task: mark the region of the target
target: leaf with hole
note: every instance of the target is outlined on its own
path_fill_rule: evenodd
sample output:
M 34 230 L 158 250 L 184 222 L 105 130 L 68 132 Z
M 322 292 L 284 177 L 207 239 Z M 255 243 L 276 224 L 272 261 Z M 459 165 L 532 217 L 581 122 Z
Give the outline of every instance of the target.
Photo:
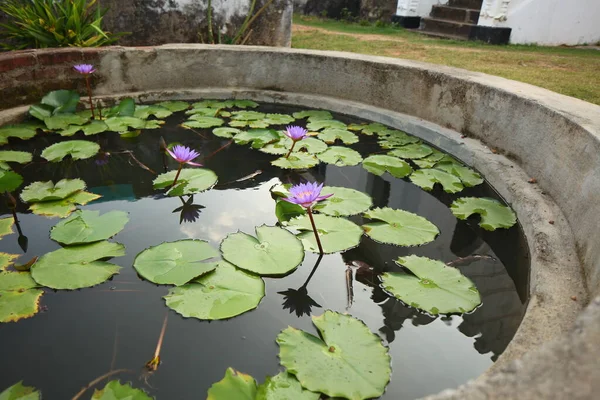
M 334 195 L 318 203 L 312 208 L 316 211 L 320 213 L 332 216 L 350 216 L 359 214 L 369 209 L 372 205 L 372 200 L 370 196 L 357 190 L 343 187 L 326 186 L 321 190 L 321 195 L 333 194 Z
M 301 264 L 304 258 L 304 249 L 302 244 L 296 236 L 282 228 L 263 225 L 255 228 L 257 237 L 241 232 L 230 234 L 221 242 L 221 250 L 224 259 L 241 269 L 261 275 L 278 276 L 287 274 Z
M 0 400 L 41 400 L 41 394 L 33 387 L 27 387 L 22 385 L 22 382 L 19 382 L 4 390 L 0 395 Z
M 489 231 L 493 231 L 499 228 L 509 228 L 515 225 L 517 220 L 516 215 L 511 208 L 502 204 L 497 200 L 490 198 L 482 198 L 464 197 L 458 199 L 453 202 L 450 208 L 451 212 L 458 218 L 464 220 L 474 214 L 479 214 L 481 218 L 479 225 L 484 229 Z
M 280 139 L 280 137 L 275 130 L 269 129 L 252 129 L 248 131 L 242 131 L 236 134 L 233 139 L 236 144 L 241 145 L 245 145 L 251 143 L 252 149 L 259 149 L 270 143 L 274 143 Z
M 340 139 L 343 143 L 348 145 L 356 143 L 360 140 L 357 135 L 345 129 L 327 128 L 318 134 L 318 138 L 326 143 L 331 144 Z
M 435 168 L 425 168 L 413 172 L 409 178 L 414 184 L 428 191 L 432 190 L 435 184 L 437 183 L 441 184 L 445 192 L 450 193 L 457 193 L 463 190 L 464 187 L 460 179 L 454 175 Z
M 93 394 L 90 400 L 152 400 L 152 398 L 143 391 L 139 389 L 133 388 L 129 383 L 122 384 L 117 380 L 109 381 L 101 390 L 95 389 Z
M 72 212 L 76 210 L 76 205 L 84 205 L 101 197 L 100 195 L 84 191 L 78 191 L 78 192 L 65 198 L 60 200 L 39 202 L 31 204 L 29 208 L 34 214 L 49 217 L 55 217 L 64 218 L 69 216 Z
M 209 388 L 207 400 L 256 400 L 257 385 L 256 382 L 252 376 L 237 371 L 232 368 L 228 368 L 226 371 L 225 376 L 221 381 L 215 383 Z
M 362 229 L 351 221 L 341 218 L 317 214 L 313 216 L 320 240 L 323 247 L 324 253 L 329 254 L 344 251 L 358 246 L 360 242 L 363 233 Z M 290 220 L 287 228 L 300 231 L 297 238 L 301 239 L 305 249 L 315 253 L 319 252 L 313 229 L 308 215 L 306 215 Z
M 100 211 L 84 210 L 86 211 L 79 210 L 66 219 L 61 221 L 51 229 L 50 238 L 64 245 L 72 245 L 90 243 L 108 239 L 114 236 L 121 231 L 129 220 L 127 213 L 122 211 L 111 211 L 100 215 Z
M 186 168 L 181 170 L 180 174 L 174 187 L 173 182 L 177 174 L 176 170 L 161 174 L 153 181 L 153 185 L 154 189 L 164 189 L 168 188 L 167 194 L 170 196 L 176 196 L 191 195 L 205 191 L 210 189 L 217 183 L 218 179 L 217 175 L 211 170 L 204 168 Z
M 381 176 L 386 172 L 397 178 L 403 178 L 411 174 L 413 171 L 409 164 L 398 158 L 386 155 L 371 155 L 363 160 L 362 166 L 366 170 L 374 175 Z
M 4 170 L 0 170 L 0 193 L 9 192 L 13 192 L 22 185 L 23 181 L 23 177 L 17 173 L 10 171 Z
M 390 379 L 391 373 L 390 356 L 387 348 L 383 346 L 379 337 L 371 332 L 363 322 L 353 317 L 328 310 L 321 316 L 313 316 L 312 320 L 321 337 L 316 337 L 306 332 L 290 327 L 282 331 L 277 337 L 276 341 L 280 347 L 279 354 L 280 362 L 290 373 L 294 374 L 304 388 L 314 392 L 320 392 L 332 397 L 339 397 L 355 400 L 369 399 L 381 396 Z
M 264 383 L 259 385 L 255 400 L 319 400 L 321 395 L 318 393 L 312 392 L 303 388 L 295 376 L 284 371 L 275 376 L 266 378 Z
M 344 147 L 338 146 L 331 146 L 321 153 L 317 155 L 320 161 L 330 164 L 338 166 L 353 166 L 358 164 L 363 160 L 360 154 L 356 151 L 352 149 Z
M 183 316 L 188 318 L 192 317 L 203 320 L 217 320 L 231 318 L 256 308 L 265 294 L 265 285 L 261 278 L 238 269 L 226 261 L 221 261 L 213 272 L 196 279 L 185 285 L 171 289 L 164 298 L 167 306 Z
M 40 258 L 31 268 L 31 273 L 34 280 L 41 285 L 54 289 L 66 289 L 71 290 L 94 286 L 104 282 L 114 275 L 118 273 L 121 267 L 101 260 L 125 255 L 125 247 L 121 244 L 103 241 L 95 243 L 62 248 L 46 254 Z
M 71 156 L 73 160 L 77 160 L 90 158 L 97 154 L 100 149 L 100 146 L 94 142 L 82 140 L 71 140 L 54 144 L 44 149 L 41 154 L 41 157 L 51 162 L 61 162 L 65 156 Z
M 382 287 L 395 297 L 412 307 L 420 309 L 434 315 L 456 313 L 465 313 L 474 310 L 481 302 L 481 297 L 473 282 L 457 269 L 449 266 L 440 261 L 413 255 L 405 257 L 400 257 L 395 263 L 408 269 L 413 274 L 389 272 L 382 274 Z
M 33 183 L 24 188 L 21 194 L 21 199 L 25 202 L 29 203 L 59 200 L 63 199 L 77 192 L 85 189 L 86 185 L 84 181 L 80 179 L 62 179 L 55 184 L 51 181 L 42 182 L 40 181 Z
M 209 244 L 205 241 L 187 239 L 173 242 L 165 243 L 146 249 L 137 255 L 134 262 L 134 267 L 139 274 L 144 278 L 156 284 L 183 285 L 198 277 L 214 270 L 218 264 L 215 259 L 220 254 Z
M 293 152 L 289 157 L 281 157 L 271 162 L 271 164 L 280 168 L 287 169 L 306 169 L 311 168 L 319 164 L 319 160 L 313 155 L 304 153 Z
M 384 208 L 376 208 L 365 213 L 364 217 L 375 221 L 362 226 L 367 236 L 378 242 L 402 246 L 413 246 L 422 245 L 433 241 L 440 233 L 438 229 L 433 223 L 422 217 L 406 211 L 386 207 Z

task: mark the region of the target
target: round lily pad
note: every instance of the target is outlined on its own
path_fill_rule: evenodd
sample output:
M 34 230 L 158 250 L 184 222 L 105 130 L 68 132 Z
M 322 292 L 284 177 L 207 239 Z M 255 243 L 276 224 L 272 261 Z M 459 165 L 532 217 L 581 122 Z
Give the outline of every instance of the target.
M 413 172 L 409 178 L 414 184 L 427 191 L 432 190 L 435 184 L 437 183 L 441 184 L 445 192 L 450 193 L 456 193 L 462 191 L 464 187 L 460 179 L 456 176 L 450 173 L 434 168 L 425 168 Z
M 64 218 L 69 216 L 72 212 L 76 210 L 76 205 L 84 205 L 101 197 L 100 195 L 84 191 L 79 191 L 61 200 L 39 202 L 31 204 L 29 209 L 35 214 L 50 217 L 55 217 Z
M 40 400 L 41 394 L 33 387 L 29 387 L 22 385 L 22 382 L 18 382 L 0 393 L 0 399 L 5 400 Z
M 371 155 L 363 160 L 362 167 L 374 175 L 382 176 L 385 172 L 389 172 L 393 176 L 397 178 L 403 178 L 411 174 L 413 171 L 409 164 L 399 158 L 386 155 Z
M 292 123 L 295 119 L 293 116 L 284 114 L 274 113 L 268 113 L 270 114 L 266 114 L 266 116 L 263 120 L 271 125 L 283 125 Z
M 17 163 L 22 164 L 28 163 L 32 161 L 32 154 L 28 152 L 8 150 L 0 151 L 0 162 L 13 162 Z
M 122 384 L 117 379 L 109 382 L 100 390 L 96 389 L 90 400 L 152 400 L 152 398 L 143 391 L 139 389 L 134 388 L 129 384 Z
M 218 127 L 220 128 L 216 128 L 212 131 L 214 135 L 219 137 L 226 138 L 231 138 L 235 135 L 242 132 L 240 129 L 229 127 Z
M 71 290 L 94 286 L 104 282 L 119 272 L 120 267 L 102 260 L 109 258 L 123 256 L 126 248 L 120 244 L 103 241 L 96 243 L 63 248 L 46 254 L 39 259 L 31 268 L 31 273 L 34 280 L 41 285 L 54 289 L 67 289 Z
M 179 286 L 189 282 L 194 279 L 215 269 L 217 265 L 216 261 L 209 261 L 220 255 L 217 251 L 205 241 L 188 239 L 165 243 L 146 249 L 137 255 L 134 261 L 134 267 L 139 274 L 144 278 L 156 284 L 167 284 Z
M 56 143 L 44 149 L 41 154 L 41 157 L 51 162 L 58 162 L 63 160 L 63 158 L 69 155 L 75 160 L 86 159 L 92 157 L 97 154 L 100 149 L 100 146 L 94 142 L 82 140 L 73 140 Z
M 8 192 L 12 192 L 19 188 L 23 182 L 23 177 L 17 173 L 12 171 L 0 170 L 0 193 Z
M 323 110 L 304 110 L 306 111 L 301 111 L 293 113 L 293 117 L 297 119 L 309 118 L 310 121 L 329 120 L 333 119 L 333 115 L 329 111 Z
M 425 244 L 434 240 L 439 233 L 438 228 L 426 219 L 418 215 L 402 210 L 392 209 L 387 208 L 376 208 L 365 213 L 363 217 L 377 221 L 363 225 L 363 229 L 367 235 L 377 242 L 402 246 L 413 246 Z
M 22 291 L 18 290 L 10 291 L 4 291 L 0 290 L 0 323 L 13 322 L 32 317 L 39 311 L 39 301 L 44 291 L 37 289 L 30 289 Z
M 352 149 L 344 147 L 338 146 L 332 146 L 323 152 L 317 155 L 320 161 L 338 166 L 353 166 L 359 164 L 363 160 L 361 155 L 356 151 Z
M 284 275 L 295 269 L 304 260 L 304 249 L 302 244 L 296 236 L 282 228 L 262 225 L 264 226 L 256 227 L 256 237 L 240 232 L 228 235 L 221 243 L 221 252 L 226 260 L 240 268 L 261 275 Z
M 360 242 L 363 232 L 361 228 L 352 222 L 346 219 L 323 215 L 315 214 L 314 217 L 315 223 L 324 252 L 328 254 L 347 250 L 358 246 Z M 308 215 L 305 215 L 291 220 L 287 227 L 293 229 L 301 231 L 297 236 L 302 242 L 306 250 L 316 253 L 320 252 L 312 228 Z
M 256 382 L 252 376 L 237 371 L 232 368 L 228 368 L 223 379 L 220 381 L 215 383 L 209 388 L 207 400 L 256 400 L 257 385 Z
M 306 169 L 311 168 L 319 164 L 319 160 L 313 155 L 308 154 L 304 153 L 293 152 L 289 157 L 281 157 L 271 162 L 272 165 L 285 169 Z
M 406 267 L 413 275 L 406 273 L 384 273 L 382 277 L 382 287 L 399 299 L 410 306 L 423 310 L 431 314 L 465 313 L 474 310 L 481 302 L 480 295 L 473 282 L 462 274 L 458 269 L 448 266 L 440 261 L 412 255 L 397 259 L 396 264 Z
M 413 143 L 397 148 L 388 153 L 390 155 L 405 159 L 420 159 L 430 155 L 433 153 L 433 149 L 429 146 L 424 144 Z
M 77 192 L 84 190 L 86 185 L 84 181 L 80 179 L 64 179 L 57 182 L 56 185 L 51 181 L 43 182 L 35 182 L 24 188 L 21 194 L 21 198 L 24 202 L 31 203 L 61 200 Z
M 182 127 L 186 128 L 209 128 L 216 127 L 220 126 L 224 124 L 224 120 L 218 117 L 214 117 L 204 116 L 200 114 L 194 114 L 189 118 L 191 119 L 182 123 Z
M 51 229 L 50 235 L 52 239 L 60 243 L 68 245 L 90 243 L 108 239 L 120 232 L 128 221 L 128 216 L 126 212 L 120 211 L 111 211 L 101 215 L 99 211 L 78 210 L 67 219 L 61 221 Z
M 290 373 L 294 374 L 304 388 L 314 392 L 320 392 L 332 397 L 339 397 L 356 400 L 376 398 L 382 395 L 390 379 L 391 374 L 390 357 L 387 348 L 383 346 L 378 336 L 374 335 L 364 323 L 351 316 L 327 310 L 322 316 L 311 317 L 320 334 L 320 338 L 289 326 L 279 334 L 276 340 L 280 348 L 279 354 L 280 362 Z
M 314 210 L 320 213 L 333 216 L 350 216 L 359 214 L 369 209 L 372 205 L 372 200 L 370 196 L 354 189 L 340 187 L 326 186 L 321 190 L 321 195 L 333 194 L 334 195 L 314 206 Z
M 4 144 L 9 143 L 7 139 L 11 137 L 15 137 L 24 140 L 31 139 L 36 135 L 37 131 L 41 126 L 37 124 L 19 124 L 17 125 L 9 125 L 0 127 L 0 144 Z
M 343 122 L 331 119 L 313 119 L 307 124 L 306 128 L 310 131 L 318 131 L 322 129 L 331 129 L 346 130 L 347 126 Z
M 182 101 L 165 101 L 155 104 L 158 106 L 160 106 L 165 108 L 173 112 L 178 112 L 186 110 L 190 107 L 189 103 Z
M 217 183 L 218 179 L 217 175 L 211 170 L 204 168 L 187 168 L 182 169 L 175 186 L 171 187 L 178 171 L 174 170 L 160 175 L 153 181 L 153 187 L 156 189 L 162 189 L 169 188 L 167 194 L 170 196 L 177 196 L 190 195 L 202 192 L 211 188 Z
M 471 198 L 464 197 L 454 201 L 450 207 L 451 211 L 457 218 L 465 220 L 473 214 L 478 214 L 482 217 L 479 224 L 484 230 L 493 231 L 499 228 L 509 228 L 515 225 L 517 220 L 516 215 L 513 210 L 494 199 L 490 198 Z
M 259 149 L 270 143 L 277 142 L 280 138 L 276 131 L 271 129 L 254 129 L 247 131 L 242 131 L 236 134 L 234 137 L 235 144 L 244 145 L 251 143 L 252 148 Z
M 418 137 L 411 136 L 402 131 L 394 130 L 385 130 L 377 133 L 380 138 L 379 142 L 378 142 L 380 146 L 387 149 L 391 149 L 401 147 L 409 144 L 418 143 L 419 141 Z
M 296 378 L 296 377 L 286 372 L 282 372 L 273 377 L 267 377 L 264 383 L 259 386 L 257 392 L 255 400 L 319 400 L 321 395 L 322 394 L 309 391 L 304 389 Z
M 135 107 L 134 117 L 142 119 L 148 119 L 151 115 L 157 118 L 162 119 L 166 118 L 173 114 L 173 112 L 166 108 L 159 105 L 139 105 Z
M 334 143 L 337 140 L 341 140 L 345 144 L 350 145 L 359 142 L 359 139 L 357 135 L 345 129 L 328 128 L 320 132 L 318 136 L 323 142 L 330 144 Z
M 13 232 L 14 219 L 15 218 L 11 217 L 0 218 L 0 238 L 1 238 L 6 235 L 14 233 Z
M 472 169 L 463 165 L 453 162 L 441 162 L 437 164 L 436 163 L 435 168 L 446 172 L 458 177 L 464 186 L 469 187 L 473 187 L 483 183 L 484 181 L 481 175 L 476 172 Z
M 203 320 L 215 320 L 231 318 L 256 308 L 265 294 L 265 288 L 263 280 L 257 276 L 249 274 L 236 268 L 228 262 L 221 261 L 213 272 L 194 280 L 188 284 L 171 289 L 164 298 L 168 307 L 185 317 L 191 317 Z

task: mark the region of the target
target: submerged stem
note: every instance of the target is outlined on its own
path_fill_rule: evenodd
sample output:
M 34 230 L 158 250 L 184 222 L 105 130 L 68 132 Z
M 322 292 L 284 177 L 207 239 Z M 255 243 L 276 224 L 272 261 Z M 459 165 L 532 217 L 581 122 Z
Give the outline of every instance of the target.
M 130 370 L 126 369 L 118 369 L 120 370 L 115 370 L 111 371 L 99 377 L 92 381 L 80 390 L 72 399 L 73 400 L 78 400 L 86 391 L 100 382 L 104 379 L 114 375 L 117 374 L 125 372 L 131 372 Z
M 295 146 L 296 142 L 297 141 L 293 141 L 293 143 L 290 149 L 285 158 L 288 158 L 292 152 Z
M 318 233 L 314 220 L 311 208 L 310 207 L 306 209 L 308 215 L 314 232 L 319 251 L 321 255 L 324 254 L 324 253 L 320 239 Z
M 173 182 L 171 187 L 174 187 L 177 182 L 178 179 L 182 169 L 183 165 L 184 164 L 180 163 L 179 168 Z
M 89 75 L 86 75 L 86 83 L 89 99 L 90 105 L 90 109 L 92 114 L 92 118 L 95 119 L 94 104 L 93 106 L 92 96 L 92 92 L 90 84 Z

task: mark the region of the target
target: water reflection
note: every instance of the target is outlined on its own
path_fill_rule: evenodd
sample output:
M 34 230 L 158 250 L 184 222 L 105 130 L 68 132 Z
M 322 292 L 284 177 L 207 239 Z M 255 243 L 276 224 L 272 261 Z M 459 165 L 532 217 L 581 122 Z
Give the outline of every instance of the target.
M 198 204 L 193 204 L 194 199 L 194 195 L 190 195 L 186 201 L 183 197 L 179 197 L 182 203 L 182 205 L 174 210 L 173 209 L 173 213 L 180 213 L 180 225 L 184 222 L 188 222 L 190 223 L 195 222 L 199 218 L 201 210 L 206 207 Z
M 291 314 L 295 312 L 298 317 L 302 317 L 304 315 L 310 316 L 312 311 L 312 307 L 322 308 L 321 306 L 308 295 L 307 287 L 309 283 L 320 264 L 323 258 L 323 254 L 320 254 L 314 266 L 305 282 L 297 289 L 289 289 L 277 293 L 284 296 L 283 309 L 288 309 Z

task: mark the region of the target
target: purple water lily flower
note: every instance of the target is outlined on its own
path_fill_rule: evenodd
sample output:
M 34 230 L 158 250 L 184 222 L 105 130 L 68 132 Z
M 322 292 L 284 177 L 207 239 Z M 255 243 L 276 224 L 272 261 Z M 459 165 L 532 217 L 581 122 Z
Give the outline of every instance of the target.
M 325 196 L 320 196 L 321 191 L 323 187 L 323 184 L 319 184 L 315 182 L 316 183 L 303 183 L 293 186 L 289 189 L 290 195 L 289 197 L 282 199 L 288 202 L 299 205 L 307 209 L 311 208 L 315 204 L 320 201 L 324 200 L 332 196 L 334 194 L 323 195 Z
M 293 142 L 291 147 L 289 151 L 286 156 L 287 159 L 292 152 L 295 146 L 296 142 L 301 140 L 303 139 L 307 136 L 308 132 L 306 129 L 298 126 L 288 126 L 284 132 L 284 134 L 290 138 Z
M 192 162 L 193 159 L 197 158 L 200 154 L 194 150 L 185 146 L 180 145 L 176 145 L 170 150 L 167 148 L 166 150 L 172 158 L 181 164 L 187 164 L 195 166 L 202 166 L 202 164 Z
M 93 65 L 89 64 L 77 64 L 79 65 L 74 65 L 74 67 L 73 68 L 78 72 L 85 75 L 91 74 L 95 72 L 96 72 L 96 70 Z

